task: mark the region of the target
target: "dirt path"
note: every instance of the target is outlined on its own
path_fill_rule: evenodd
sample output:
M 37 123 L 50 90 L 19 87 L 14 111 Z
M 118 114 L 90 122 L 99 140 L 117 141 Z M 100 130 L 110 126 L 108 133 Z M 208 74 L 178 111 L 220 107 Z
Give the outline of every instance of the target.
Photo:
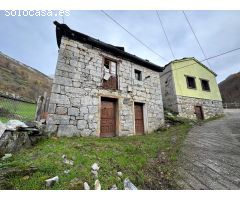
M 196 126 L 190 131 L 185 143 L 183 150 L 181 166 L 179 170 L 180 174 L 184 179 L 178 183 L 185 189 L 240 189 L 240 109 L 236 110 L 225 110 L 225 117 L 220 119 L 208 122 L 200 126 Z

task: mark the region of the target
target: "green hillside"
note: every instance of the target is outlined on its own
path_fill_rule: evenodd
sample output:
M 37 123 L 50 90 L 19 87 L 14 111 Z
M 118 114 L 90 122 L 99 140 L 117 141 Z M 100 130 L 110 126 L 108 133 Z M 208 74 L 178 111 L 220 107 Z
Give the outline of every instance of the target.
M 14 94 L 30 100 L 36 101 L 39 95 L 43 95 L 45 91 L 49 94 L 51 90 L 52 79 L 40 72 L 15 60 L 5 55 L 0 52 L 0 92 L 6 93 L 7 92 L 10 94 Z
M 232 103 L 237 102 L 235 103 L 240 103 L 240 72 L 233 74 L 220 83 L 219 84 L 220 94 L 221 92 L 222 98 L 224 103 Z

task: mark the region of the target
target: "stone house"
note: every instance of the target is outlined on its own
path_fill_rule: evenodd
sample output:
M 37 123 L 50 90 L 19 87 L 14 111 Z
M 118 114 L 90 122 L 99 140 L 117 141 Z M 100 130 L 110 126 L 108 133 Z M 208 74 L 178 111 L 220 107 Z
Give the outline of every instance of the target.
M 176 113 L 183 117 L 194 119 L 206 119 L 214 116 L 223 114 L 222 100 L 216 80 L 216 74 L 211 70 L 196 59 L 191 57 L 192 58 L 184 58 L 179 60 L 175 60 L 166 65 L 163 72 L 160 72 L 160 76 L 164 108 L 168 109 Z
M 56 34 L 59 51 L 58 59 L 50 98 L 49 111 L 47 122 L 48 131 L 53 132 L 57 132 L 57 136 L 91 136 L 89 135 L 105 137 L 118 136 L 149 133 L 161 127 L 164 123 L 163 107 L 161 91 L 160 74 L 163 68 L 129 53 L 125 52 L 123 47 L 119 47 L 111 45 L 70 29 L 67 25 L 54 22 L 56 26 Z

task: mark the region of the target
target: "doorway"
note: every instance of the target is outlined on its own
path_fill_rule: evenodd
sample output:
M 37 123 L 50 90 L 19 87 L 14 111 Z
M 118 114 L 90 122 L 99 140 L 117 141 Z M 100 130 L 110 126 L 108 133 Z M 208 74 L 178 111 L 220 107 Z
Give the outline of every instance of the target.
M 116 99 L 108 98 L 102 98 L 101 101 L 101 118 L 100 135 L 102 137 L 111 137 L 116 136 L 116 104 L 117 100 Z
M 202 106 L 194 106 L 196 116 L 198 120 L 203 120 L 204 118 L 204 116 Z
M 134 103 L 135 117 L 135 131 L 136 135 L 140 135 L 144 134 L 144 121 L 143 108 L 143 104 L 139 103 Z

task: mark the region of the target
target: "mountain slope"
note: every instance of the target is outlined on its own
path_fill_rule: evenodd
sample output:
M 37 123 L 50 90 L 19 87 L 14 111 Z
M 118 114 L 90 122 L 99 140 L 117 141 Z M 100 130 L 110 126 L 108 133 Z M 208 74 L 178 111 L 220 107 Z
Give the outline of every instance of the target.
M 50 94 L 52 82 L 52 79 L 46 75 L 37 70 L 30 67 L 14 59 L 9 57 L 1 52 L 0 53 L 0 92 L 8 93 L 17 95 L 22 97 L 26 99 L 33 100 L 33 101 L 37 100 L 38 96 L 42 95 L 45 91 L 49 94 Z
M 231 103 L 236 102 L 240 103 L 240 72 L 236 73 L 231 75 L 223 81 L 219 83 L 219 87 L 222 98 L 224 103 Z

